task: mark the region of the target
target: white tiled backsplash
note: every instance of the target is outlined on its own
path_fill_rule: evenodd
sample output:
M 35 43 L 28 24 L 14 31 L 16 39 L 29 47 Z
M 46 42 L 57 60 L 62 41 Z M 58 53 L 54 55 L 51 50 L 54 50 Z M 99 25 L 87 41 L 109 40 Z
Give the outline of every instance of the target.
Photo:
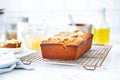
M 99 8 L 104 6 L 106 9 L 106 13 L 107 21 L 109 25 L 112 29 L 116 29 L 118 32 L 118 28 L 120 28 L 120 23 L 119 25 L 120 17 L 120 0 L 0 0 L 0 8 L 5 8 L 6 10 L 6 15 L 5 13 L 6 21 L 9 21 L 7 22 L 14 20 L 12 21 L 17 21 L 17 18 L 20 16 L 28 16 L 30 20 L 30 23 L 39 24 L 44 20 L 48 23 L 48 27 L 61 27 L 61 28 L 65 26 L 66 25 L 70 24 L 70 21 L 68 17 L 69 12 L 73 17 L 74 21 L 77 23 L 90 23 L 94 25 L 95 25 L 98 19 L 98 10 Z

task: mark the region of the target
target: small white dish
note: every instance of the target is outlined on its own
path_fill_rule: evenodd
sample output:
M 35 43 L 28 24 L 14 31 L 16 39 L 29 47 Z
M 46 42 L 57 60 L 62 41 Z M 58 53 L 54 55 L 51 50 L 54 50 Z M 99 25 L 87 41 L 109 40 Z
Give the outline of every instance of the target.
M 21 47 L 19 48 L 0 48 L 0 53 L 6 53 L 13 52 L 14 54 L 22 52 L 23 48 Z

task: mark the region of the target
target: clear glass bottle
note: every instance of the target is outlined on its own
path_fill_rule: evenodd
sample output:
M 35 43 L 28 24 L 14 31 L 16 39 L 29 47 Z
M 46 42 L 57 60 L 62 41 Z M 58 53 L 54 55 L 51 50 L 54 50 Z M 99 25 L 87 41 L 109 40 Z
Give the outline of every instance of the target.
M 30 25 L 28 22 L 28 17 L 23 17 L 19 18 L 17 25 L 17 39 L 23 42 L 24 42 L 25 29 L 27 26 L 27 29 Z
M 93 40 L 94 44 L 108 44 L 110 40 L 110 29 L 107 23 L 105 13 L 105 8 L 101 8 L 99 11 L 99 13 L 100 17 L 99 17 L 96 27 L 95 25 L 93 32 L 94 30 L 94 35 Z

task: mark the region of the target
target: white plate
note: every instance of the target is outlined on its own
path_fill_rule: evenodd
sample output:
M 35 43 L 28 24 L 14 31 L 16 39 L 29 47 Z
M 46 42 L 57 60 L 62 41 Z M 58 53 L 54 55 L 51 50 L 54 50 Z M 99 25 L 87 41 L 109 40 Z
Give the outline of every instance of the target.
M 22 52 L 23 48 L 21 47 L 19 48 L 0 48 L 0 53 L 6 53 L 10 52 L 17 53 Z
M 39 51 L 27 49 L 21 48 L 0 48 L 0 55 L 5 54 L 11 56 L 11 53 L 13 53 L 16 59 L 17 58 L 22 58 L 31 54 L 33 54 Z
M 31 54 L 34 54 L 39 51 L 31 50 L 23 50 L 23 51 L 17 54 L 15 54 L 15 57 L 18 58 L 22 58 Z

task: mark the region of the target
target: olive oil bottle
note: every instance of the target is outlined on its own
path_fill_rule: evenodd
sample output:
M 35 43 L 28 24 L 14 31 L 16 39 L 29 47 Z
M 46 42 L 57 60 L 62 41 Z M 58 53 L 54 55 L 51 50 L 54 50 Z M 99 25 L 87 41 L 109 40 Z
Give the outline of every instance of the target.
M 93 40 L 94 44 L 109 44 L 110 40 L 110 28 L 108 26 L 105 15 L 105 8 L 101 8 L 103 9 L 100 9 L 99 13 L 100 17 L 99 17 L 97 25 L 94 27 L 93 33 L 94 35 Z

